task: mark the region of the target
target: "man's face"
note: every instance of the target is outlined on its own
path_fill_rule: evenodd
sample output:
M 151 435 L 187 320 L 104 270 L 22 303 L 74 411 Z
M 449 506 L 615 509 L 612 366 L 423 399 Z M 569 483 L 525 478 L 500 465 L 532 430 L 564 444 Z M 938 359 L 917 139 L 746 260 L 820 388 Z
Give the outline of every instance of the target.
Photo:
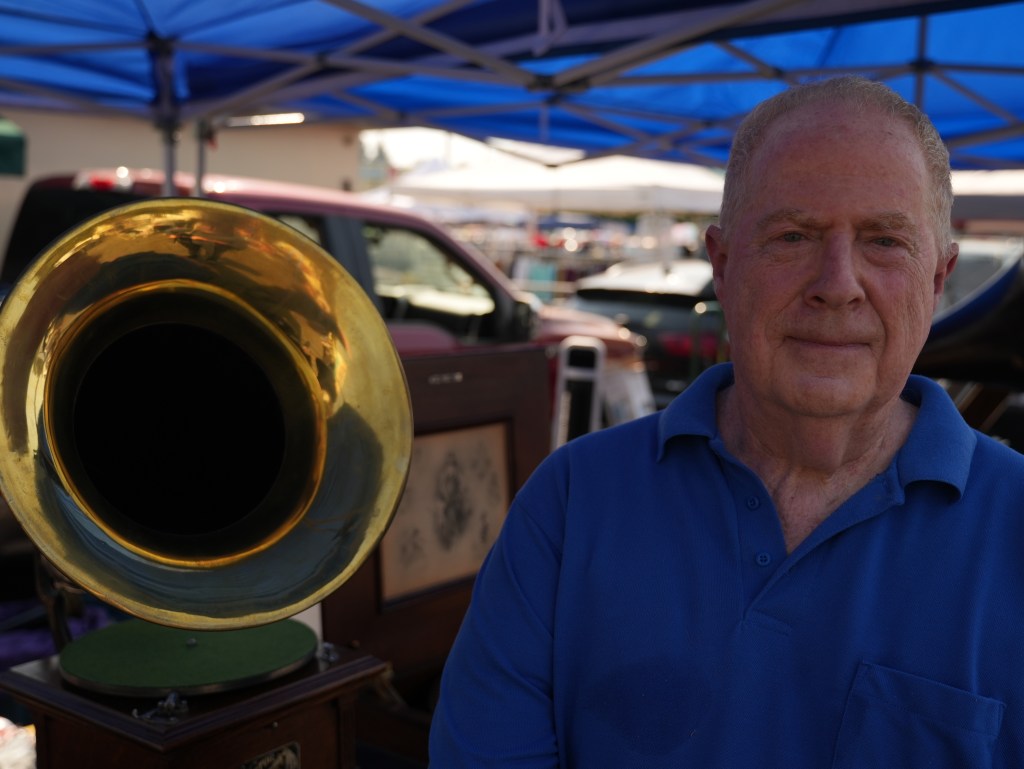
M 926 165 L 910 129 L 874 109 L 810 105 L 780 119 L 752 158 L 751 184 L 726 237 L 715 227 L 708 231 L 708 248 L 715 270 L 715 284 L 728 323 L 737 384 L 755 395 L 766 408 L 824 418 L 869 413 L 898 397 L 924 341 L 951 262 L 938 252 Z

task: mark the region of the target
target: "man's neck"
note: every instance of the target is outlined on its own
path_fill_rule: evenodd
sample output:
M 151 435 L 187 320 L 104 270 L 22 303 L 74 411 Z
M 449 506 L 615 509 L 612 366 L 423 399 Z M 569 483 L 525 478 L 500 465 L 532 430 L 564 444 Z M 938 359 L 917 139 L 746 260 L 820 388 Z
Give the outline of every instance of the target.
M 833 511 L 888 466 L 910 432 L 916 413 L 914 406 L 898 398 L 867 421 L 854 417 L 825 419 L 800 416 L 774 420 L 764 408 L 748 409 L 734 386 L 720 393 L 718 413 L 719 428 L 727 449 L 759 476 L 771 496 L 779 515 L 787 545 L 790 552 Z

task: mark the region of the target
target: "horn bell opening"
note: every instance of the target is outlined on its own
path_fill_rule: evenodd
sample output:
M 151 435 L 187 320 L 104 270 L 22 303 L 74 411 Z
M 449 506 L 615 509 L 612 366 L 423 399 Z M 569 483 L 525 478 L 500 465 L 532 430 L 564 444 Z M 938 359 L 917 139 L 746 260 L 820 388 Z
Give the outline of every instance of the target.
M 170 564 L 194 567 L 219 566 L 275 544 L 303 517 L 319 482 L 325 443 L 316 405 L 289 351 L 263 323 L 215 290 L 177 282 L 122 293 L 81 320 L 82 331 L 71 330 L 64 349 L 58 351 L 46 398 L 46 433 L 56 466 L 72 496 L 93 522 L 118 542 L 142 556 Z

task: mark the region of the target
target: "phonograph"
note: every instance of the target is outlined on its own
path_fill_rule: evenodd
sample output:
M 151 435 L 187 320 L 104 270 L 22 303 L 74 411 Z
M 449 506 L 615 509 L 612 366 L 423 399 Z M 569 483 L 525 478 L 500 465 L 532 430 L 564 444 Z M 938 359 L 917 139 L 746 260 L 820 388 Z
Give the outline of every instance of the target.
M 355 740 L 345 719 L 356 688 L 385 667 L 379 660 L 346 652 L 327 655 L 312 630 L 290 617 L 322 600 L 350 577 L 373 550 L 389 524 L 406 482 L 412 439 L 411 406 L 402 367 L 380 314 L 361 288 L 333 258 L 293 228 L 242 207 L 200 199 L 162 199 L 137 202 L 106 212 L 67 233 L 36 259 L 0 307 L 0 486 L 14 513 L 48 564 L 65 579 L 132 617 L 68 643 L 56 657 L 0 673 L 0 685 L 29 706 L 37 720 L 38 766 L 345 766 Z

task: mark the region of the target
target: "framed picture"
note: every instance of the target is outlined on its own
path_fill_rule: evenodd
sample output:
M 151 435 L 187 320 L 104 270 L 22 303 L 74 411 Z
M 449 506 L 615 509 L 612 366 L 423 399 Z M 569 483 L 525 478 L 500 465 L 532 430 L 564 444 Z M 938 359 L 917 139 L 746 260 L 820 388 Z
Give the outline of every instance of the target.
M 509 449 L 510 424 L 502 421 L 419 435 L 414 440 L 410 470 L 405 491 L 390 527 L 380 544 L 381 599 L 386 603 L 474 576 L 495 540 L 504 520 L 511 497 Z
M 475 574 L 499 531 L 514 494 L 550 449 L 552 380 L 549 359 L 542 348 L 524 345 L 405 359 L 404 366 L 413 406 L 414 426 L 413 454 L 405 491 L 390 528 L 372 557 L 345 583 L 322 603 L 323 639 L 339 645 L 356 646 L 393 665 L 396 682 L 406 676 L 440 670 L 469 603 Z

